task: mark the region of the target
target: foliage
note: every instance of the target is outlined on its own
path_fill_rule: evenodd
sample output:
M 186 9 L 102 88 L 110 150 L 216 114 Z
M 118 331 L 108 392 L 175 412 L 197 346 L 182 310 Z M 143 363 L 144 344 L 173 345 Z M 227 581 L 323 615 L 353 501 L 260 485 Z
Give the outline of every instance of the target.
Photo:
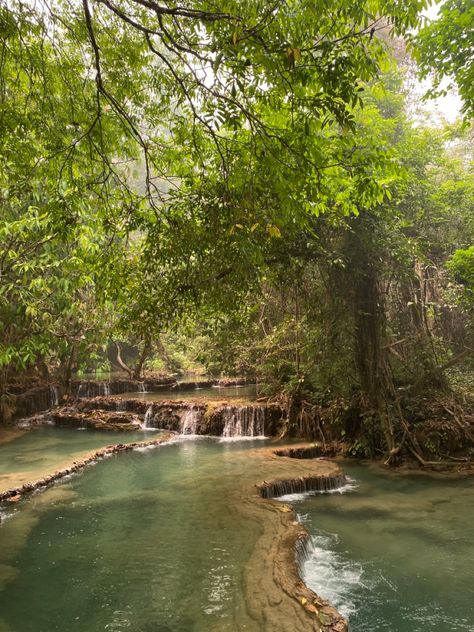
M 474 182 L 460 129 L 433 130 L 414 126 L 405 115 L 404 83 L 391 58 L 391 36 L 416 39 L 423 72 L 436 65 L 435 92 L 446 72 L 455 74 L 468 115 L 472 109 L 468 38 L 470 9 L 450 0 L 442 6 L 440 20 L 417 31 L 426 1 L 347 0 L 277 3 L 228 0 L 175 5 L 137 0 L 65 0 L 32 4 L 14 0 L 0 9 L 2 41 L 0 99 L 0 191 L 2 210 L 0 225 L 0 340 L 1 392 L 15 372 L 55 370 L 68 383 L 75 368 L 116 349 L 116 362 L 135 359 L 129 373 L 138 379 L 144 367 L 175 371 L 204 365 L 210 373 L 256 375 L 273 392 L 285 392 L 290 412 L 298 404 L 306 410 L 335 398 L 345 400 L 354 452 L 363 455 L 384 450 L 395 456 L 407 436 L 399 394 L 416 390 L 422 377 L 438 388 L 445 386 L 438 367 L 466 346 L 466 314 L 453 299 L 449 272 L 465 285 L 464 301 L 471 300 Z M 463 42 L 459 55 L 449 38 Z
M 109 331 L 143 340 L 171 325 L 184 314 L 206 306 L 209 312 L 235 308 L 259 281 L 272 248 L 286 224 L 301 222 L 305 212 L 346 214 L 355 211 L 355 194 L 370 204 L 384 194 L 375 173 L 386 157 L 375 147 L 359 149 L 352 138 L 353 108 L 363 101 L 363 82 L 374 79 L 388 55 L 375 33 L 386 26 L 380 15 L 392 20 L 396 33 L 415 26 L 424 1 L 401 7 L 383 2 L 294 3 L 290 6 L 232 0 L 220 5 L 188 3 L 173 10 L 158 3 L 70 1 L 33 5 L 16 0 L 1 7 L 2 57 L 1 89 L 2 233 L 2 367 L 21 369 L 46 359 L 74 363 L 73 355 L 100 337 L 100 322 Z M 274 174 L 271 188 L 264 176 Z M 369 171 L 364 162 L 373 160 Z
M 471 295 L 474 290 L 474 245 L 469 248 L 464 250 L 457 250 L 452 257 L 449 266 L 455 276 L 456 280 L 465 287 L 467 292 Z
M 462 288 L 459 299 L 462 304 L 472 316 L 474 311 L 474 245 L 469 248 L 456 250 L 447 265 L 448 268 L 453 275 L 455 280 Z
M 447 0 L 440 5 L 438 17 L 424 26 L 419 32 L 415 40 L 415 49 L 422 73 L 422 77 L 433 76 L 433 87 L 429 92 L 429 97 L 447 95 L 456 84 L 464 103 L 463 110 L 467 117 L 472 117 L 474 113 L 474 94 L 473 90 L 474 80 L 474 8 L 472 1 L 456 0 Z
M 3 38 L 0 134 L 1 144 L 0 194 L 2 199 L 0 278 L 0 308 L 1 314 L 0 365 L 4 373 L 10 366 L 20 370 L 39 362 L 65 361 L 72 345 L 86 349 L 89 341 L 100 339 L 107 320 L 96 306 L 96 287 L 103 284 L 97 276 L 113 255 L 117 245 L 114 221 L 116 210 L 123 202 L 123 195 L 113 178 L 107 178 L 91 152 L 95 143 L 100 141 L 118 154 L 122 145 L 118 142 L 116 125 L 104 121 L 97 139 L 91 132 L 87 140 L 78 130 L 88 115 L 88 101 L 93 101 L 93 81 L 88 81 L 72 70 L 83 63 L 80 54 L 67 46 L 59 60 L 49 42 L 42 40 L 40 27 L 26 14 L 19 14 L 16 22 L 7 7 L 1 7 L 1 25 Z M 71 100 L 75 92 L 85 98 Z

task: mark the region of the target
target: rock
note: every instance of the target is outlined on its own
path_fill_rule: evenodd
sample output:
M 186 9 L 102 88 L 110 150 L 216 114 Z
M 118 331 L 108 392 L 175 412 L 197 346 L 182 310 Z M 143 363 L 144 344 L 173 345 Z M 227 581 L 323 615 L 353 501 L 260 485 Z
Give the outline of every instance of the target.
M 331 626 L 334 622 L 334 618 L 326 613 L 324 612 L 320 612 L 318 616 L 319 620 L 323 626 Z

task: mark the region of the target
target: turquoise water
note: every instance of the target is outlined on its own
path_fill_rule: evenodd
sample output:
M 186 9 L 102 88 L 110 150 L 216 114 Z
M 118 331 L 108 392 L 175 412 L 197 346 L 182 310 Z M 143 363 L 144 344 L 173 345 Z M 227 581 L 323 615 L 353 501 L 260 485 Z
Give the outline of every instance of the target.
M 59 469 L 78 455 L 118 442 L 126 443 L 156 438 L 156 432 L 148 432 L 140 431 L 128 433 L 104 431 L 67 429 L 60 429 L 52 427 L 43 427 L 28 431 L 14 440 L 7 443 L 0 443 L 0 490 L 35 480 Z
M 90 451 L 114 443 L 140 441 L 156 438 L 156 432 L 148 432 L 138 431 L 124 434 L 107 431 L 82 430 L 63 428 L 59 429 L 52 426 L 44 427 L 29 431 L 14 441 L 4 444 L 0 444 L 0 475 L 25 469 L 33 469 L 37 467 L 54 467 L 54 463 L 62 461 L 73 453 Z
M 474 483 L 471 479 L 449 480 L 420 475 L 384 474 L 368 467 L 351 465 L 344 468 L 355 481 L 351 493 L 307 497 L 293 504 L 314 537 L 315 553 L 305 569 L 307 582 L 315 591 L 331 600 L 349 619 L 352 632 L 457 632 L 474 630 Z
M 0 632 L 25 632 L 122 630 L 156 632 L 260 630 L 247 616 L 243 595 L 243 571 L 260 531 L 258 525 L 244 521 L 235 510 L 235 494 L 246 471 L 245 451 L 255 446 L 251 442 L 224 444 L 205 439 L 122 454 L 102 461 L 63 483 L 16 506 L 13 514 L 0 527 Z
M 252 441 L 224 443 L 204 438 L 115 455 L 8 509 L 0 526 L 0 632 L 93 632 L 105 630 L 143 632 L 270 632 L 250 616 L 245 591 L 245 576 L 254 547 L 261 532 L 261 524 L 239 511 L 242 485 L 262 478 L 261 462 L 249 452 L 262 443 Z M 474 534 L 474 486 L 471 480 L 443 480 L 422 476 L 386 475 L 368 467 L 348 465 L 346 469 L 355 481 L 346 493 L 294 498 L 295 507 L 314 537 L 315 553 L 305 567 L 306 581 L 320 594 L 331 600 L 349 619 L 353 632 L 452 632 L 474 630 L 472 567 Z M 24 441 L 34 441 L 40 453 L 41 438 L 61 456 L 98 439 L 95 434 L 48 428 L 0 447 L 14 454 Z

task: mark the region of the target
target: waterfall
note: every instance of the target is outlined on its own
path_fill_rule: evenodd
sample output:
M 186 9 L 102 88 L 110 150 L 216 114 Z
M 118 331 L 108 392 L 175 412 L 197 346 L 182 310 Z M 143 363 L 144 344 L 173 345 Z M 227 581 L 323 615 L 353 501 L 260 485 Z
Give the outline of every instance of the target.
M 57 406 L 59 402 L 59 397 L 58 390 L 57 386 L 54 385 L 50 387 L 50 405 L 53 406 Z
M 102 395 L 106 397 L 110 396 L 110 383 L 108 382 L 104 382 L 99 384 L 99 395 Z M 102 392 L 103 390 L 103 394 Z
M 153 426 L 150 426 L 150 423 L 153 419 L 153 405 L 151 404 L 147 409 L 144 417 L 144 421 L 142 427 L 143 428 L 148 428 Z
M 295 545 L 296 551 L 296 562 L 298 569 L 300 577 L 304 577 L 304 567 L 305 563 L 309 561 L 314 554 L 314 548 L 313 541 L 310 536 L 306 533 L 302 533 L 298 538 Z
M 89 385 L 88 383 L 86 384 L 80 384 L 78 388 L 77 395 L 78 398 L 87 397 L 91 396 L 90 395 L 89 390 Z
M 185 411 L 181 418 L 180 425 L 180 435 L 197 435 L 197 426 L 199 419 L 199 411 L 192 406 Z
M 139 383 L 138 384 L 138 392 L 143 393 L 147 392 L 146 391 L 145 383 L 143 382 Z
M 261 497 L 268 498 L 285 497 L 285 498 L 292 495 L 313 492 L 325 493 L 338 492 L 342 493 L 348 489 L 348 482 L 344 473 L 325 476 L 303 476 L 292 479 L 267 481 L 257 486 Z
M 122 400 L 122 398 L 119 398 L 117 401 L 116 408 L 117 412 L 125 412 L 127 409 L 127 405 L 126 401 Z
M 236 407 L 226 406 L 222 411 L 224 426 L 222 436 L 226 438 L 259 437 L 264 437 L 264 429 L 265 411 L 262 407 L 256 406 L 242 406 Z

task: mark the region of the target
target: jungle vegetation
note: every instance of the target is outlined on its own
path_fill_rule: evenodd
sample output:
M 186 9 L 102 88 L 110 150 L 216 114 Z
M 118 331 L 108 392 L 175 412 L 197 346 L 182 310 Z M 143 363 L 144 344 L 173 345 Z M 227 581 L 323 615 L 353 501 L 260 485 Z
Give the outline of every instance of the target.
M 77 372 L 118 365 L 137 380 L 150 369 L 173 373 L 191 369 L 218 375 L 256 376 L 264 393 L 286 401 L 290 431 L 318 437 L 323 417 L 336 425 L 338 436 L 350 436 L 354 454 L 384 454 L 390 463 L 405 449 L 424 462 L 426 454 L 446 451 L 454 427 L 457 442 L 471 441 L 469 383 L 474 345 L 474 186 L 471 119 L 474 111 L 474 8 L 469 1 L 446 0 L 433 21 L 423 17 L 430 2 L 423 0 L 251 1 L 83 0 L 31 1 L 7 0 L 0 5 L 0 394 L 5 398 L 13 381 L 58 380 L 67 385 Z M 451 125 L 415 108 L 413 84 L 431 75 L 430 97 L 457 89 L 463 101 L 462 117 Z M 417 421 L 434 417 L 433 407 L 449 409 L 423 447 L 412 430 Z

